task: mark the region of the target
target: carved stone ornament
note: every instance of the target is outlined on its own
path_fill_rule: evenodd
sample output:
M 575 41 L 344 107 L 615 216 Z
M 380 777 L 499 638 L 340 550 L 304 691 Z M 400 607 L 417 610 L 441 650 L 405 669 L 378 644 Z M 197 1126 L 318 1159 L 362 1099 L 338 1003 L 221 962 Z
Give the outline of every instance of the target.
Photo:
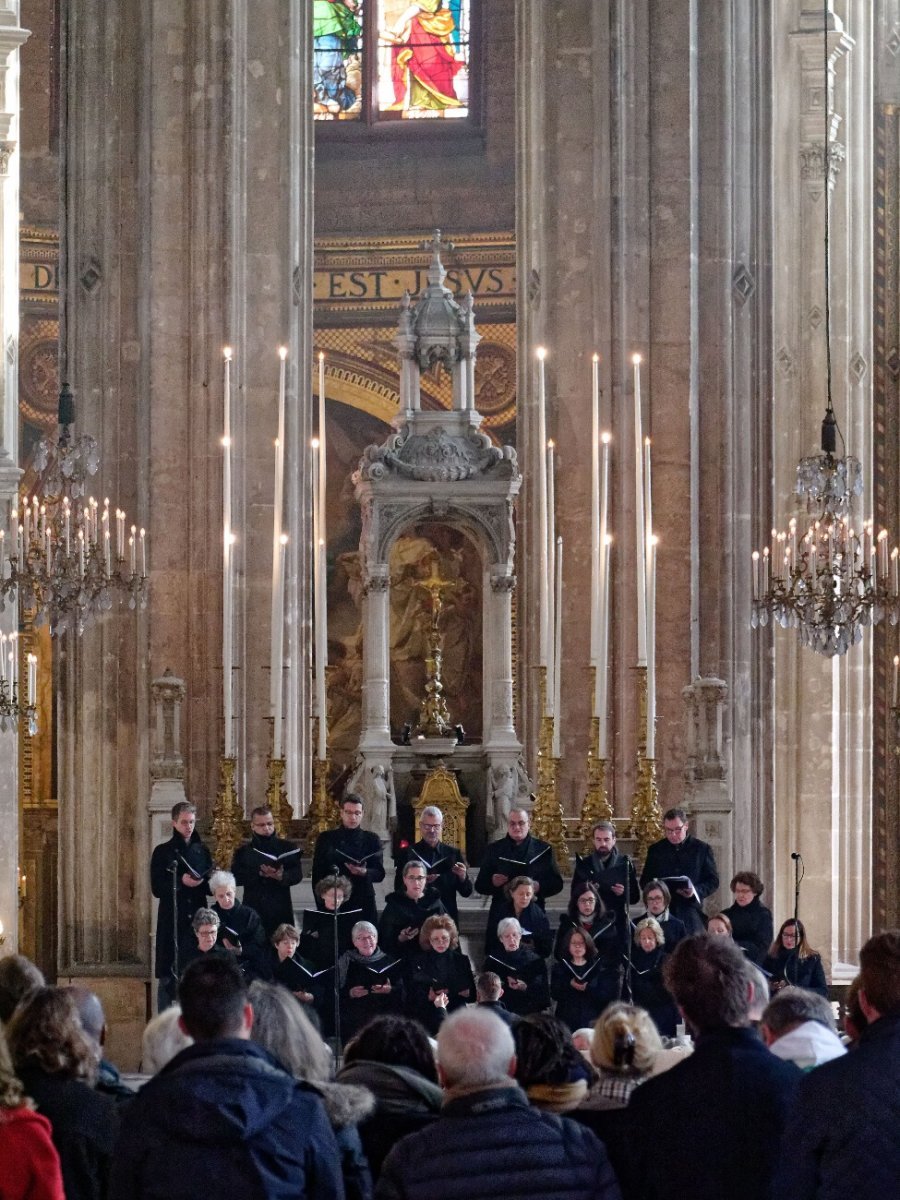
M 517 577 L 513 574 L 504 574 L 491 577 L 490 582 L 491 588 L 496 593 L 510 593 L 514 591 L 517 585 Z
M 366 596 L 371 593 L 385 593 L 389 590 L 390 582 L 389 574 L 375 574 L 369 576 L 364 580 L 363 587 L 363 592 Z
M 429 482 L 452 482 L 490 475 L 496 478 L 517 478 L 518 470 L 515 448 L 494 446 L 488 436 L 473 428 L 460 432 L 450 432 L 441 425 L 415 434 L 406 424 L 399 432 L 388 439 L 383 445 L 366 447 L 355 479 L 377 481 L 391 474 L 409 480 Z
M 805 181 L 814 183 L 824 181 L 826 176 L 826 160 L 829 168 L 828 175 L 829 186 L 833 186 L 839 170 L 846 156 L 845 148 L 840 142 L 830 143 L 830 153 L 824 142 L 818 142 L 801 146 L 800 153 L 801 176 Z
M 0 144 L 0 177 L 6 177 L 9 172 L 9 165 L 12 154 L 15 149 L 16 143 L 12 141 L 2 141 Z

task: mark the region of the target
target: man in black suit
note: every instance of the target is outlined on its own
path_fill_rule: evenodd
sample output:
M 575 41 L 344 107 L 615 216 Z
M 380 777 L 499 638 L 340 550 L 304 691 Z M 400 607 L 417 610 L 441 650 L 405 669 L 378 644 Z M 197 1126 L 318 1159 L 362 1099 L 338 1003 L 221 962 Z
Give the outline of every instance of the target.
M 381 841 L 377 834 L 362 829 L 363 801 L 359 796 L 349 792 L 342 800 L 340 809 L 341 823 L 338 827 L 320 834 L 315 845 L 312 870 L 313 886 L 326 876 L 339 875 L 350 879 L 352 886 L 347 909 L 362 909 L 360 919 L 377 925 L 377 909 L 373 885 L 385 879 Z
M 159 900 L 155 950 L 155 975 L 158 981 L 158 1010 L 162 1011 L 174 1003 L 178 978 L 187 959 L 185 955 L 196 943 L 191 923 L 195 912 L 206 905 L 208 890 L 207 877 L 213 866 L 211 854 L 196 830 L 196 807 L 186 800 L 174 804 L 171 813 L 173 832 L 171 839 L 154 847 L 150 867 L 152 895 Z
M 526 809 L 514 808 L 509 811 L 507 835 L 487 845 L 474 888 L 478 893 L 492 898 L 491 916 L 505 897 L 504 888 L 511 878 L 521 875 L 533 879 L 536 900 L 543 908 L 546 899 L 562 891 L 563 881 L 549 844 L 530 835 L 530 815 Z
M 294 912 L 290 889 L 302 881 L 302 868 L 300 850 L 294 843 L 276 836 L 273 813 L 268 806 L 260 806 L 252 810 L 250 818 L 252 836 L 250 842 L 238 848 L 234 855 L 231 870 L 238 885 L 243 887 L 243 903 L 257 912 L 268 937 L 282 924 L 293 924 Z
M 458 848 L 442 842 L 443 813 L 435 806 L 428 806 L 421 811 L 420 819 L 421 839 L 413 845 L 400 850 L 396 856 L 395 891 L 403 891 L 402 875 L 404 866 L 412 859 L 419 861 L 426 868 L 427 884 L 436 888 L 447 913 L 458 924 L 457 895 L 467 897 L 472 894 L 473 886 L 468 874 L 464 856 Z
M 595 884 L 604 903 L 613 911 L 619 912 L 624 911 L 626 884 L 628 884 L 629 898 L 628 903 L 635 904 L 640 900 L 640 890 L 632 861 L 619 853 L 616 844 L 616 826 L 610 821 L 603 820 L 596 823 L 592 830 L 593 851 L 585 856 L 576 855 L 571 894 L 575 894 L 576 885 L 586 882 Z
M 710 846 L 689 834 L 688 818 L 683 808 L 671 808 L 665 812 L 663 819 L 664 838 L 650 846 L 640 880 L 642 889 L 651 880 L 657 879 L 665 881 L 671 893 L 670 913 L 684 923 L 689 934 L 705 931 L 705 921 L 702 906 L 703 900 L 719 887 L 719 879 L 713 854 Z M 679 877 L 687 877 L 689 884 L 672 883 Z
M 695 1051 L 678 1065 L 635 1088 L 628 1105 L 628 1163 L 620 1178 L 623 1194 L 649 1200 L 670 1200 L 674 1197 L 690 1197 L 694 1200 L 757 1200 L 770 1196 L 787 1116 L 802 1075 L 798 1068 L 777 1058 L 765 1046 L 748 1022 L 752 988 L 746 957 L 731 939 L 701 935 L 682 939 L 663 968 L 664 983 L 674 997 L 695 1042 Z M 653 1130 L 653 1153 L 647 1153 L 647 1130 Z

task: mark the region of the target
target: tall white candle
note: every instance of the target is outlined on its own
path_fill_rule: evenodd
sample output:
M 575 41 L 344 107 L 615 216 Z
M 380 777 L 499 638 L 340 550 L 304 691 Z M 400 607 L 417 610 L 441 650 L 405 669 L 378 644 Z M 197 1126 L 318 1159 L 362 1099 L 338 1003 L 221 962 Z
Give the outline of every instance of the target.
M 895 655 L 893 659 L 892 701 L 892 705 L 895 710 L 898 706 L 898 687 L 900 687 L 900 679 L 897 678 L 900 676 L 900 656 Z
M 548 577 L 548 560 L 547 556 L 548 536 L 547 484 L 545 451 L 546 445 L 546 412 L 545 367 L 546 349 L 538 347 L 536 353 L 538 364 L 538 402 L 537 425 L 538 467 L 537 491 L 538 531 L 537 543 L 538 565 L 540 639 L 539 646 L 540 666 L 547 668 L 549 660 L 549 647 L 551 632 L 548 622 L 549 614 L 549 595 L 551 583 Z M 551 682 L 548 676 L 547 689 L 549 694 Z
M 32 652 L 27 655 L 27 662 L 28 668 L 26 706 L 35 706 L 37 701 L 37 656 Z
M 600 551 L 597 597 L 595 609 L 597 625 L 597 651 L 595 677 L 594 713 L 600 720 L 600 746 L 605 751 L 606 744 L 606 676 L 608 668 L 608 638 L 609 588 L 608 503 L 610 434 L 604 431 L 602 438 L 599 527 Z
M 319 443 L 319 474 L 318 481 L 319 503 L 319 538 L 325 545 L 327 552 L 327 496 L 326 492 L 327 474 L 327 449 L 325 395 L 325 354 L 320 352 L 319 359 L 318 433 Z
M 655 755 L 656 688 L 655 624 L 656 573 L 658 538 L 654 535 L 650 536 L 648 548 L 647 637 L 647 730 L 646 751 L 648 759 L 653 759 Z
M 281 759 L 281 712 L 283 637 L 284 585 L 283 501 L 284 448 L 285 432 L 286 347 L 279 348 L 280 357 L 277 415 L 277 429 L 275 443 L 275 469 L 273 527 L 270 653 L 270 709 L 273 720 L 273 758 Z
M 632 360 L 634 369 L 634 425 L 635 447 L 635 514 L 636 530 L 635 553 L 637 580 L 637 666 L 645 666 L 647 662 L 646 562 L 643 474 L 642 418 L 641 403 L 640 355 L 634 355 Z
M 592 446 L 591 471 L 591 594 L 590 661 L 596 671 L 599 649 L 599 619 L 601 572 L 601 554 L 602 536 L 600 528 L 600 425 L 599 402 L 599 356 L 594 354 L 592 360 L 592 428 L 591 432 Z
M 223 435 L 223 624 L 222 636 L 224 735 L 224 757 L 233 758 L 233 546 L 231 483 L 231 378 L 232 352 L 230 346 L 224 348 Z
M 553 730 L 552 755 L 557 759 L 560 755 L 561 721 L 561 653 L 563 541 L 562 537 L 557 537 L 555 549 L 555 582 L 553 680 L 553 700 L 555 717 Z
M 600 627 L 601 631 L 600 652 L 598 663 L 595 708 L 599 721 L 598 757 L 604 760 L 608 758 L 608 716 L 607 712 L 608 678 L 609 614 L 609 601 L 610 557 L 612 538 L 607 533 L 602 550 L 602 564 L 605 583 L 600 612 Z
M 552 439 L 547 442 L 546 452 L 547 472 L 547 527 L 548 533 L 547 556 L 547 574 L 549 582 L 548 599 L 548 628 L 550 634 L 548 648 L 548 698 L 547 711 L 549 715 L 556 715 L 556 690 L 555 686 L 556 670 L 556 601 L 555 590 L 556 570 L 555 565 L 556 551 L 555 504 L 555 445 Z
M 6 653 L 7 635 L 4 633 L 0 633 L 0 682 L 6 683 Z
M 319 717 L 318 734 L 318 759 L 324 761 L 327 754 L 327 725 L 326 680 L 327 648 L 319 654 L 318 647 L 327 647 L 327 606 L 326 567 L 326 547 L 323 539 L 318 545 L 319 571 L 319 591 L 316 609 L 316 627 L 317 652 L 316 661 L 316 698 Z

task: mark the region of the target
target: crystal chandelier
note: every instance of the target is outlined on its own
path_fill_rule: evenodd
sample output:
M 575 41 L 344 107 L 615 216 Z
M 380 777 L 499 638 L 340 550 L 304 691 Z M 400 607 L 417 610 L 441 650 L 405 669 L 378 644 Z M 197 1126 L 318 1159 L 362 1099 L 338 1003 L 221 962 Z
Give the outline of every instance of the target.
M 25 722 L 28 735 L 35 736 L 38 730 L 36 701 L 37 685 L 37 656 L 31 652 L 27 656 L 27 674 L 26 687 L 23 694 L 18 675 L 18 636 L 15 631 L 8 635 L 0 632 L 0 733 L 16 727 L 20 719 Z
M 821 429 L 821 453 L 798 462 L 795 494 L 804 500 L 810 523 L 804 532 L 792 517 L 786 531 L 772 530 L 770 545 L 752 553 L 753 598 L 751 624 L 754 629 L 776 621 L 781 627 L 798 629 L 801 644 L 827 657 L 843 654 L 861 640 L 864 627 L 878 623 L 886 616 L 895 625 L 900 614 L 900 580 L 898 576 L 898 547 L 889 550 L 887 529 L 875 533 L 872 519 L 853 524 L 853 500 L 862 495 L 862 470 L 859 461 L 845 453 L 833 406 L 832 389 L 830 281 L 830 206 L 832 147 L 826 113 L 826 153 L 824 191 L 824 249 L 825 331 L 827 392 L 825 413 Z M 826 82 L 829 73 L 827 4 L 824 26 Z M 836 453 L 840 436 L 842 454 Z
M 38 476 L 37 486 L 12 513 L 8 547 L 5 531 L 0 530 L 0 612 L 9 598 L 34 611 L 36 625 L 48 622 L 54 636 L 70 628 L 79 633 L 125 598 L 131 609 L 146 607 L 147 552 L 145 530 L 128 524 L 125 512 L 85 495 L 88 478 L 99 471 L 100 457 L 96 440 L 88 435 L 73 436 L 74 402 L 66 383 L 59 397 L 59 436 L 40 440 L 33 459 Z

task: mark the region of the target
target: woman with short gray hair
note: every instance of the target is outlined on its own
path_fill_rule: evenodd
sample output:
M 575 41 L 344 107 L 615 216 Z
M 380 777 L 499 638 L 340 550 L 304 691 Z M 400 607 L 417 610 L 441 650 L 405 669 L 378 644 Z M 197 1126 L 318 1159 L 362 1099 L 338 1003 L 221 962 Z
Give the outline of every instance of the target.
M 341 1036 L 345 1042 L 375 1016 L 402 1012 L 404 1004 L 403 963 L 397 956 L 390 957 L 378 946 L 378 931 L 370 921 L 359 921 L 352 928 L 352 948 L 341 955 L 338 965 L 340 1004 Z

